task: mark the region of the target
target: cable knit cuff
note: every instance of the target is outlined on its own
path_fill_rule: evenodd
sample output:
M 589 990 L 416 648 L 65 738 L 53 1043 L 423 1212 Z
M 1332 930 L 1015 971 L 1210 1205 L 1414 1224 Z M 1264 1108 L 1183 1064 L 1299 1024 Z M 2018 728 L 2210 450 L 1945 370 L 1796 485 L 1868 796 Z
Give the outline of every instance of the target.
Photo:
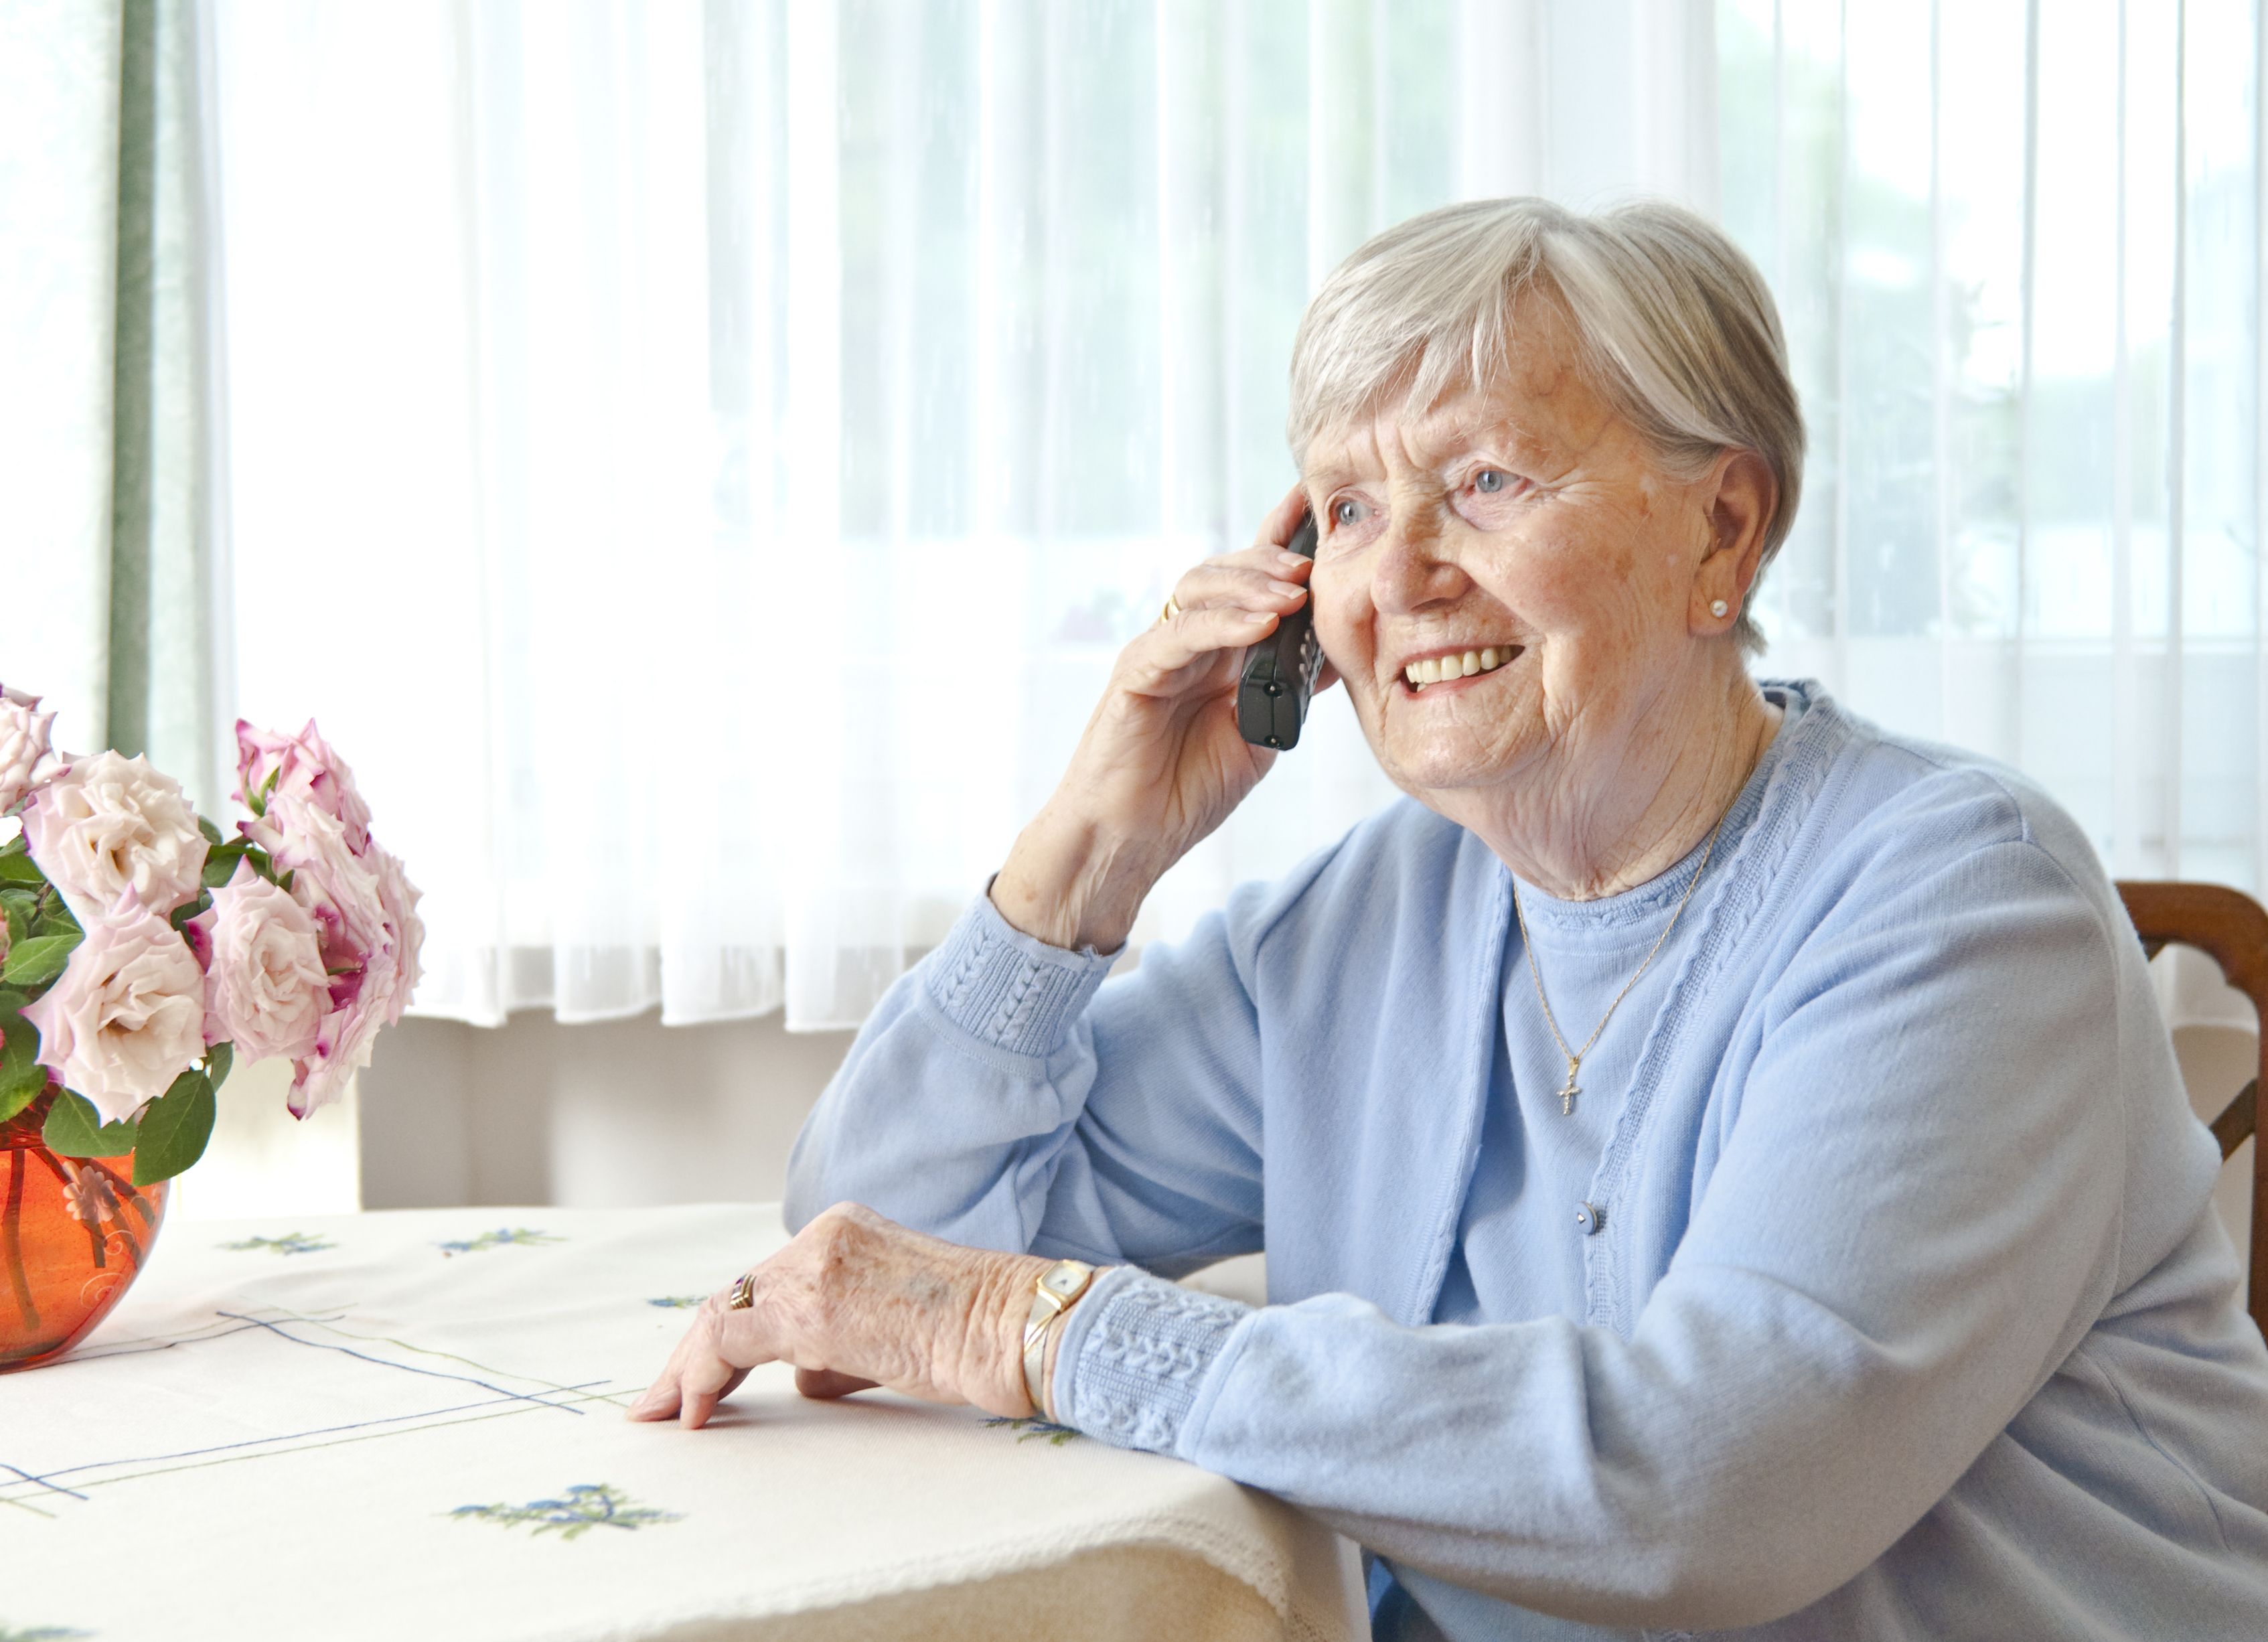
M 934 1004 L 955 1026 L 986 1044 L 1012 1054 L 1045 1058 L 1062 1047 L 1071 1022 L 1082 1012 L 1116 960 L 1088 948 L 1075 952 L 1056 947 L 1018 931 L 1001 917 L 986 893 L 963 916 L 928 963 L 928 990 Z
M 1253 1307 L 1184 1288 L 1130 1266 L 1108 1271 L 1071 1313 L 1057 1358 L 1053 1396 L 1062 1422 L 1116 1447 L 1172 1453 L 1207 1373 L 1241 1321 L 1256 1314 Z

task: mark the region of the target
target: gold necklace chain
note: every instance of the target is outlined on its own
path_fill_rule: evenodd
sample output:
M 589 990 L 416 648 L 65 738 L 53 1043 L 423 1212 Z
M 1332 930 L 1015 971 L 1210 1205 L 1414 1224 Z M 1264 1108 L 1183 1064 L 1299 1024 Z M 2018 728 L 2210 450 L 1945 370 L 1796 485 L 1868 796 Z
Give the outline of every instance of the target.
M 1571 1116 L 1575 1097 L 1582 1092 L 1575 1080 L 1582 1057 L 1588 1054 L 1617 1007 L 1646 971 L 1675 927 L 1708 864 L 1725 818 L 1721 815 L 1670 919 L 1640 965 L 1618 992 L 1580 1049 L 1570 1051 L 1546 998 L 1520 902 L 1516 880 L 1513 884 L 1513 900 L 1531 977 L 1548 1026 L 1568 1067 L 1566 1085 L 1557 1092 L 1563 1102 L 1563 1116 Z

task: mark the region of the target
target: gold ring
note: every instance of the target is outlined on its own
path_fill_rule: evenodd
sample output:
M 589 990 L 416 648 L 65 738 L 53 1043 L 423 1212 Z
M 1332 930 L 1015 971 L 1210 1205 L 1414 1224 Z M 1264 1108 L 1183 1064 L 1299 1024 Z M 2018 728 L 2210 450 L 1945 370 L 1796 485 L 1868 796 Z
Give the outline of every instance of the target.
M 751 1270 L 740 1275 L 733 1286 L 727 1303 L 727 1309 L 746 1309 L 753 1307 L 754 1273 Z
M 1182 610 L 1174 595 L 1169 595 L 1162 607 L 1160 620 L 1161 623 L 1170 622 Z

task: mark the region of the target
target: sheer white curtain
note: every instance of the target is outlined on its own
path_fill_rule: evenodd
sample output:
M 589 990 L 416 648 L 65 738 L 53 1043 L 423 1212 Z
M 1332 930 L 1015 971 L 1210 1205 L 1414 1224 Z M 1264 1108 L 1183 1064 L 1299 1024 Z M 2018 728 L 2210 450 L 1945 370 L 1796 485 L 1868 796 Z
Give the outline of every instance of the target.
M 1822 0 L 1736 0 L 1720 16 L 1725 219 L 1772 278 L 1786 314 L 1814 442 L 1803 516 L 1774 576 L 1766 614 L 1773 664 L 1816 672 L 1881 720 L 1985 750 L 2026 769 L 2080 814 L 2117 875 L 2213 879 L 2260 892 L 2268 843 L 2262 600 L 2260 33 L 2252 0 L 1975 0 L 1889 9 Z
M 1529 189 L 1579 201 L 1639 188 L 1715 208 L 1715 14 L 1705 0 L 884 0 L 357 5 L 218 0 L 212 33 L 235 635 L 225 698 L 267 719 L 320 703 L 324 730 L 357 764 L 385 836 L 429 893 L 425 1012 L 488 1022 L 524 1004 L 584 1020 L 660 1005 L 672 1022 L 785 1009 L 792 1027 L 856 1023 L 913 951 L 938 940 L 1051 785 L 1111 663 L 1188 562 L 1242 543 L 1294 475 L 1281 435 L 1288 344 L 1307 295 L 1344 253 L 1383 225 L 1454 198 Z M 1175 933 L 1240 879 L 1277 873 L 1388 796 L 1344 704 L 1327 697 L 1305 744 L 1154 897 L 1140 936 Z M 269 642 L 313 632 L 317 652 Z
M 2268 876 L 2268 759 L 2264 751 L 2263 437 L 2261 31 L 2254 0 L 1985 0 L 1889 8 L 1822 0 L 1731 0 L 1719 10 L 1724 219 L 1771 277 L 1785 314 L 1814 445 L 1802 516 L 1776 571 L 1764 614 L 1774 667 L 1815 673 L 1878 720 L 1994 754 L 2038 779 L 2081 818 L 2116 876 L 2211 879 L 2263 893 Z M 2252 1027 L 2250 1008 L 2199 968 L 2177 986 L 2170 965 L 2162 975 L 2175 1018 Z
M 4 571 L 9 635 L 0 652 L 0 681 L 45 694 L 64 718 L 59 732 L 82 744 L 101 733 L 107 657 L 109 529 L 112 494 L 114 312 L 122 18 L 87 9 L 63 10 L 5 0 L 0 10 L 0 571 Z

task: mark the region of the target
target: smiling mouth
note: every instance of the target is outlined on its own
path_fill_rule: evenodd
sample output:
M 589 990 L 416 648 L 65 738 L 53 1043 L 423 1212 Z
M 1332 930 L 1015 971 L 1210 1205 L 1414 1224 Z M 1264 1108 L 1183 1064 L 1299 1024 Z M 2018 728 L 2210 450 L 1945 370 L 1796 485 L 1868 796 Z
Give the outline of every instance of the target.
M 1433 657 L 1409 664 L 1404 670 L 1405 686 L 1412 695 L 1422 693 L 1427 686 L 1454 681 L 1497 670 L 1523 652 L 1523 645 L 1484 648 Z

